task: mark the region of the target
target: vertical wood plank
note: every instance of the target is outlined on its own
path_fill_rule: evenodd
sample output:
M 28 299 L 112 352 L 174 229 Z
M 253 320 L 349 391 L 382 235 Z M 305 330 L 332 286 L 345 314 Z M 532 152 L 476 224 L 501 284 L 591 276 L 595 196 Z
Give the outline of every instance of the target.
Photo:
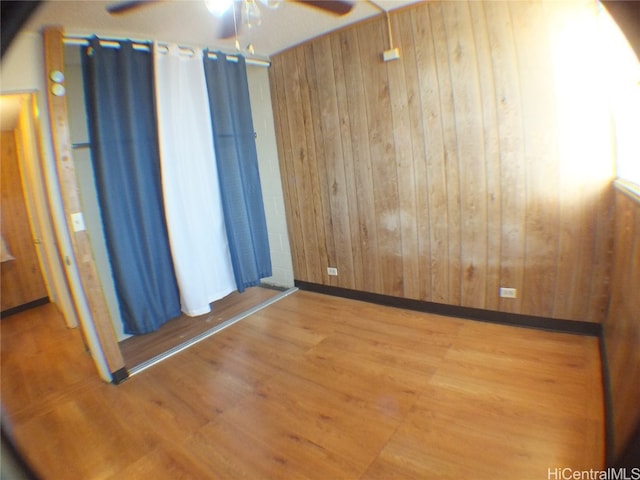
M 296 62 L 300 77 L 300 96 L 304 134 L 306 158 L 307 163 L 306 168 L 311 184 L 311 202 L 313 206 L 313 219 L 315 224 L 319 262 L 316 266 L 317 270 L 313 274 L 317 278 L 321 278 L 326 282 L 330 279 L 327 273 L 326 266 L 335 261 L 335 250 L 330 225 L 330 214 L 327 204 L 327 196 L 325 168 L 321 167 L 323 155 L 318 152 L 323 152 L 322 145 L 316 132 L 321 129 L 314 110 L 317 105 L 317 89 L 315 72 L 309 69 L 309 64 L 312 60 L 313 56 L 310 49 L 296 49 Z M 311 72 L 311 81 L 309 76 Z
M 486 303 L 487 237 L 487 217 L 484 142 L 480 92 L 477 62 L 469 6 L 467 2 L 452 2 L 443 5 L 450 62 L 451 84 L 453 98 L 456 144 L 459 167 L 460 251 L 461 273 L 460 305 L 477 308 L 484 308 Z
M 300 230 L 299 239 L 304 249 L 300 261 L 304 266 L 304 272 L 307 277 L 316 279 L 317 270 L 313 266 L 313 262 L 317 262 L 318 258 L 317 240 L 314 220 L 309 213 L 312 209 L 313 203 L 306 198 L 306 193 L 310 191 L 305 170 L 301 165 L 306 162 L 306 145 L 304 137 L 300 138 L 301 113 L 299 97 L 300 84 L 299 73 L 294 50 L 283 55 L 285 69 L 282 74 L 287 76 L 287 85 L 282 93 L 284 101 L 282 104 L 286 112 L 288 129 L 287 133 L 291 148 L 291 153 L 289 174 L 297 201 L 295 205 L 296 214 Z
M 323 136 L 325 170 L 327 177 L 327 182 L 325 186 L 328 190 L 329 208 L 331 213 L 333 240 L 336 246 L 334 267 L 338 267 L 338 277 L 333 277 L 339 286 L 347 288 L 354 288 L 354 278 L 348 200 L 341 136 L 344 132 L 341 131 L 338 109 L 338 95 L 334 72 L 334 65 L 330 37 L 323 37 L 314 43 L 313 50 L 316 69 L 318 98 L 320 109 L 320 119 Z
M 523 128 L 526 133 L 523 139 L 525 168 L 526 202 L 526 248 L 524 254 L 524 289 L 521 293 L 522 301 L 522 313 L 536 312 L 540 315 L 551 316 L 556 290 L 556 264 L 558 252 L 558 158 L 557 148 L 553 78 L 550 74 L 552 53 L 548 40 L 550 32 L 549 19 L 553 12 L 546 15 L 540 3 L 524 3 L 510 6 L 517 32 L 516 47 L 518 58 L 518 75 L 522 91 L 528 93 L 521 96 Z
M 525 248 L 524 216 L 525 212 L 525 169 L 522 143 L 524 134 L 522 122 L 522 112 L 516 54 L 514 47 L 514 34 L 508 4 L 500 2 L 485 2 L 486 17 L 493 19 L 490 34 L 493 73 L 496 87 L 497 113 L 500 151 L 501 209 L 501 259 L 500 286 L 514 288 L 521 292 L 523 288 L 523 263 Z M 521 311 L 521 297 L 516 299 L 499 299 L 499 310 L 518 313 Z
M 417 239 L 417 255 L 415 260 L 417 264 L 419 285 L 416 298 L 428 301 L 432 299 L 432 289 L 431 246 L 429 190 L 425 149 L 425 145 L 422 139 L 424 127 L 420 87 L 418 59 L 426 45 L 418 45 L 414 35 L 413 10 L 404 10 L 395 15 L 393 25 L 395 38 L 399 38 L 402 49 L 407 109 L 409 134 L 412 142 L 413 183 L 415 208 L 415 228 Z
M 636 381 L 640 374 L 640 360 L 637 341 L 640 336 L 640 297 L 637 292 L 640 281 L 640 197 L 632 197 L 620 191 L 615 191 L 615 219 L 613 252 L 611 301 L 608 315 L 604 323 L 604 335 L 611 388 L 614 439 L 611 447 L 615 457 L 621 455 L 626 443 L 633 433 L 633 430 L 640 420 L 640 382 Z
M 595 247 L 594 262 L 592 274 L 592 287 L 586 320 L 595 323 L 601 323 L 606 319 L 609 307 L 609 300 L 611 296 L 611 287 L 612 283 L 611 274 L 614 227 L 614 205 L 615 199 L 613 189 L 607 186 L 600 193 L 597 204 L 595 237 Z
M 429 5 L 437 72 L 437 81 L 439 86 L 443 144 L 444 148 L 445 180 L 446 184 L 445 188 L 447 208 L 448 230 L 447 244 L 448 250 L 448 281 L 449 285 L 447 303 L 459 305 L 461 297 L 461 237 L 460 196 L 459 161 L 457 149 L 457 127 L 454 109 L 454 103 L 450 65 L 450 48 L 456 48 L 449 44 L 450 40 L 447 36 L 447 25 L 443 10 L 451 8 L 451 4 L 431 3 Z
M 309 150 L 304 128 L 302 100 L 300 96 L 301 84 L 301 74 L 295 50 L 291 50 L 286 56 L 289 67 L 287 71 L 288 79 L 287 89 L 284 93 L 286 99 L 285 103 L 289 120 L 289 133 L 292 146 L 292 159 L 293 173 L 298 201 L 298 207 L 301 229 L 301 238 L 305 246 L 304 261 L 308 278 L 312 278 L 315 283 L 323 281 L 322 268 L 319 252 L 325 247 L 318 237 L 318 233 L 316 229 L 316 207 L 319 197 L 312 198 L 313 190 L 309 160 Z
M 440 303 L 449 303 L 449 251 L 448 247 L 449 229 L 449 218 L 447 208 L 447 188 L 445 170 L 445 157 L 440 104 L 440 93 L 434 43 L 435 39 L 433 31 L 429 5 L 425 4 L 420 8 L 412 11 L 412 26 L 415 38 L 418 76 L 417 80 L 420 105 L 422 112 L 422 131 L 418 130 L 419 139 L 425 152 L 425 166 L 427 182 L 427 196 L 429 208 L 429 216 L 425 221 L 429 222 L 430 261 L 429 265 L 432 289 L 429 300 Z
M 414 156 L 413 139 L 411 123 L 409 94 L 405 77 L 405 68 L 411 69 L 413 59 L 411 50 L 406 47 L 403 51 L 402 61 L 393 61 L 386 64 L 387 74 L 389 81 L 389 91 L 392 115 L 391 120 L 393 131 L 394 154 L 398 180 L 400 227 L 402 246 L 403 280 L 403 297 L 420 299 L 422 287 L 430 288 L 430 284 L 421 285 L 420 269 L 423 262 L 429 258 L 421 255 L 419 249 L 419 237 L 418 226 L 425 221 L 418 216 L 416 186 L 416 178 L 415 163 L 418 156 Z M 405 33 L 404 38 L 411 33 L 409 15 L 393 15 L 391 28 L 394 33 Z M 411 39 L 401 44 L 409 46 L 413 43 Z
M 482 105 L 482 120 L 484 136 L 484 144 L 486 187 L 485 197 L 487 213 L 487 258 L 485 303 L 484 308 L 497 311 L 499 303 L 501 238 L 500 234 L 501 226 L 500 156 L 499 141 L 496 106 L 496 93 L 492 67 L 491 54 L 492 50 L 483 2 L 469 2 L 476 48 L 478 72 Z
M 376 217 L 374 205 L 373 179 L 366 99 L 363 88 L 364 81 L 362 63 L 359 52 L 360 48 L 356 29 L 350 29 L 341 33 L 342 55 L 346 89 L 350 93 L 347 103 L 354 165 L 358 166 L 355 172 L 355 179 L 358 202 L 359 218 L 354 220 L 358 223 L 362 245 L 363 273 L 363 290 L 378 293 L 382 292 L 382 277 L 378 252 L 378 234 L 376 226 Z
M 112 324 L 92 254 L 90 240 L 87 231 L 73 232 L 71 215 L 81 211 L 81 206 L 71 148 L 66 100 L 64 96 L 56 96 L 51 93 L 49 81 L 47 93 L 51 126 L 56 164 L 67 225 L 69 229 L 74 256 L 91 316 L 90 320 L 93 324 L 108 366 L 111 373 L 124 371 L 125 365 L 117 341 L 116 335 Z M 53 27 L 44 30 L 45 72 L 59 71 L 64 72 L 64 59 L 63 32 L 61 28 Z
M 345 277 L 339 272 L 340 282 L 343 286 L 354 289 L 362 288 L 364 281 L 363 259 L 359 224 L 357 220 L 359 217 L 357 191 L 355 173 L 358 167 L 354 162 L 352 135 L 350 131 L 350 116 L 348 106 L 348 101 L 350 93 L 346 85 L 344 66 L 342 55 L 342 38 L 339 34 L 331 37 L 331 48 L 333 59 L 334 78 L 336 83 L 337 106 L 338 110 L 344 170 L 344 176 L 346 199 L 348 209 L 345 228 L 348 227 L 351 237 L 350 246 L 351 254 L 349 267 L 353 272 L 352 282 L 344 284 Z
M 365 95 L 371 157 L 375 215 L 378 235 L 378 255 L 381 261 L 382 293 L 389 295 L 401 296 L 403 288 L 402 265 L 402 246 L 398 200 L 397 172 L 393 155 L 391 115 L 391 109 L 388 80 L 385 67 L 380 55 L 384 48 L 384 32 L 382 19 L 364 23 L 358 30 L 359 50 L 362 61 L 362 74 L 365 81 L 362 86 Z

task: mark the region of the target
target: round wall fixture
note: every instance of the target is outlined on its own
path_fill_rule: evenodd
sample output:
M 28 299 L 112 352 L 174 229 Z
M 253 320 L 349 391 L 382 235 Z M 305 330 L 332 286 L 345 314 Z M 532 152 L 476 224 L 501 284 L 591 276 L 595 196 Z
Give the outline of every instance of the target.
M 58 83 L 62 83 L 64 80 L 64 73 L 58 70 L 55 70 L 50 73 L 50 78 L 53 82 Z
M 64 86 L 58 83 L 54 83 L 51 87 L 51 93 L 56 96 L 60 97 L 65 95 L 66 90 Z

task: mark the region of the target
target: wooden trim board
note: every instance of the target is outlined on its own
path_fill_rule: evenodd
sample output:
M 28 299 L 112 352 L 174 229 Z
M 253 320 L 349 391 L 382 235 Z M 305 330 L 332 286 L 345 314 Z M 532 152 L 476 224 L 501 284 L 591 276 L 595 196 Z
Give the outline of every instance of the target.
M 110 319 L 106 302 L 93 257 L 88 232 L 85 230 L 74 232 L 71 215 L 82 212 L 71 146 L 66 99 L 65 95 L 57 96 L 52 93 L 53 80 L 47 78 L 47 95 L 54 152 L 65 216 L 71 240 L 74 255 L 85 296 L 91 315 L 89 320 L 95 329 L 101 349 L 113 378 L 122 379 L 126 372 L 123 358 L 119 348 L 115 332 Z M 50 78 L 49 72 L 59 71 L 64 73 L 64 60 L 63 29 L 59 27 L 49 27 L 44 30 L 45 70 Z M 66 257 L 67 264 L 75 260 Z M 64 86 L 64 82 L 59 83 Z

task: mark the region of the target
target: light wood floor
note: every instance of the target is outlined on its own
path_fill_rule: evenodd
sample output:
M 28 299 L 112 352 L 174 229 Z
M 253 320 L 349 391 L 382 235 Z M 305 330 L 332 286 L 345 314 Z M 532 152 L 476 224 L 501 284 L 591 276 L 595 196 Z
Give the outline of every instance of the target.
M 280 291 L 273 289 L 258 286 L 249 288 L 242 293 L 236 291 L 217 301 L 212 303 L 210 313 L 194 317 L 183 315 L 164 324 L 156 331 L 145 335 L 133 336 L 120 342 L 119 344 L 127 369 L 131 368 L 149 360 L 201 334 L 281 293 Z
M 116 386 L 101 383 L 82 349 L 78 331 L 67 330 L 51 305 L 2 320 L 2 403 L 17 443 L 44 479 L 309 479 L 547 479 L 549 468 L 566 467 L 582 470 L 603 466 L 603 406 L 597 339 L 421 314 L 299 291 L 212 337 Z

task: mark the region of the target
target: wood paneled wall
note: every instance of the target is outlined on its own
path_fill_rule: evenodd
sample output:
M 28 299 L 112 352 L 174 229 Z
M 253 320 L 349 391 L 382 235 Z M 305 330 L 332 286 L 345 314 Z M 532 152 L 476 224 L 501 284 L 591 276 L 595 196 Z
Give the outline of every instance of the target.
M 640 197 L 634 197 L 617 190 L 615 197 L 614 253 L 612 271 L 611 301 L 608 314 L 604 325 L 604 334 L 611 389 L 611 407 L 613 415 L 614 455 L 618 456 L 640 422 L 640 297 L 638 289 L 640 285 Z
M 442 2 L 430 1 L 390 14 L 395 41 L 401 52 L 401 59 L 384 64 L 380 54 L 389 47 L 385 20 L 380 18 L 321 37 L 273 57 L 270 80 L 295 276 L 298 280 L 440 303 L 558 318 L 599 322 L 604 318 L 608 295 L 607 270 L 613 165 L 607 100 L 594 31 L 598 11 L 594 2 Z M 517 288 L 518 299 L 499 298 L 500 286 Z M 327 276 L 327 267 L 337 267 L 338 277 Z
M 26 206 L 19 166 L 18 147 L 14 131 L 3 131 L 0 136 L 1 152 L 0 156 L 1 166 L 1 204 L 2 208 L 1 223 L 1 230 L 10 252 L 16 259 L 3 262 L 0 268 L 0 282 L 1 286 L 0 299 L 0 312 L 48 297 L 34 244 Z

